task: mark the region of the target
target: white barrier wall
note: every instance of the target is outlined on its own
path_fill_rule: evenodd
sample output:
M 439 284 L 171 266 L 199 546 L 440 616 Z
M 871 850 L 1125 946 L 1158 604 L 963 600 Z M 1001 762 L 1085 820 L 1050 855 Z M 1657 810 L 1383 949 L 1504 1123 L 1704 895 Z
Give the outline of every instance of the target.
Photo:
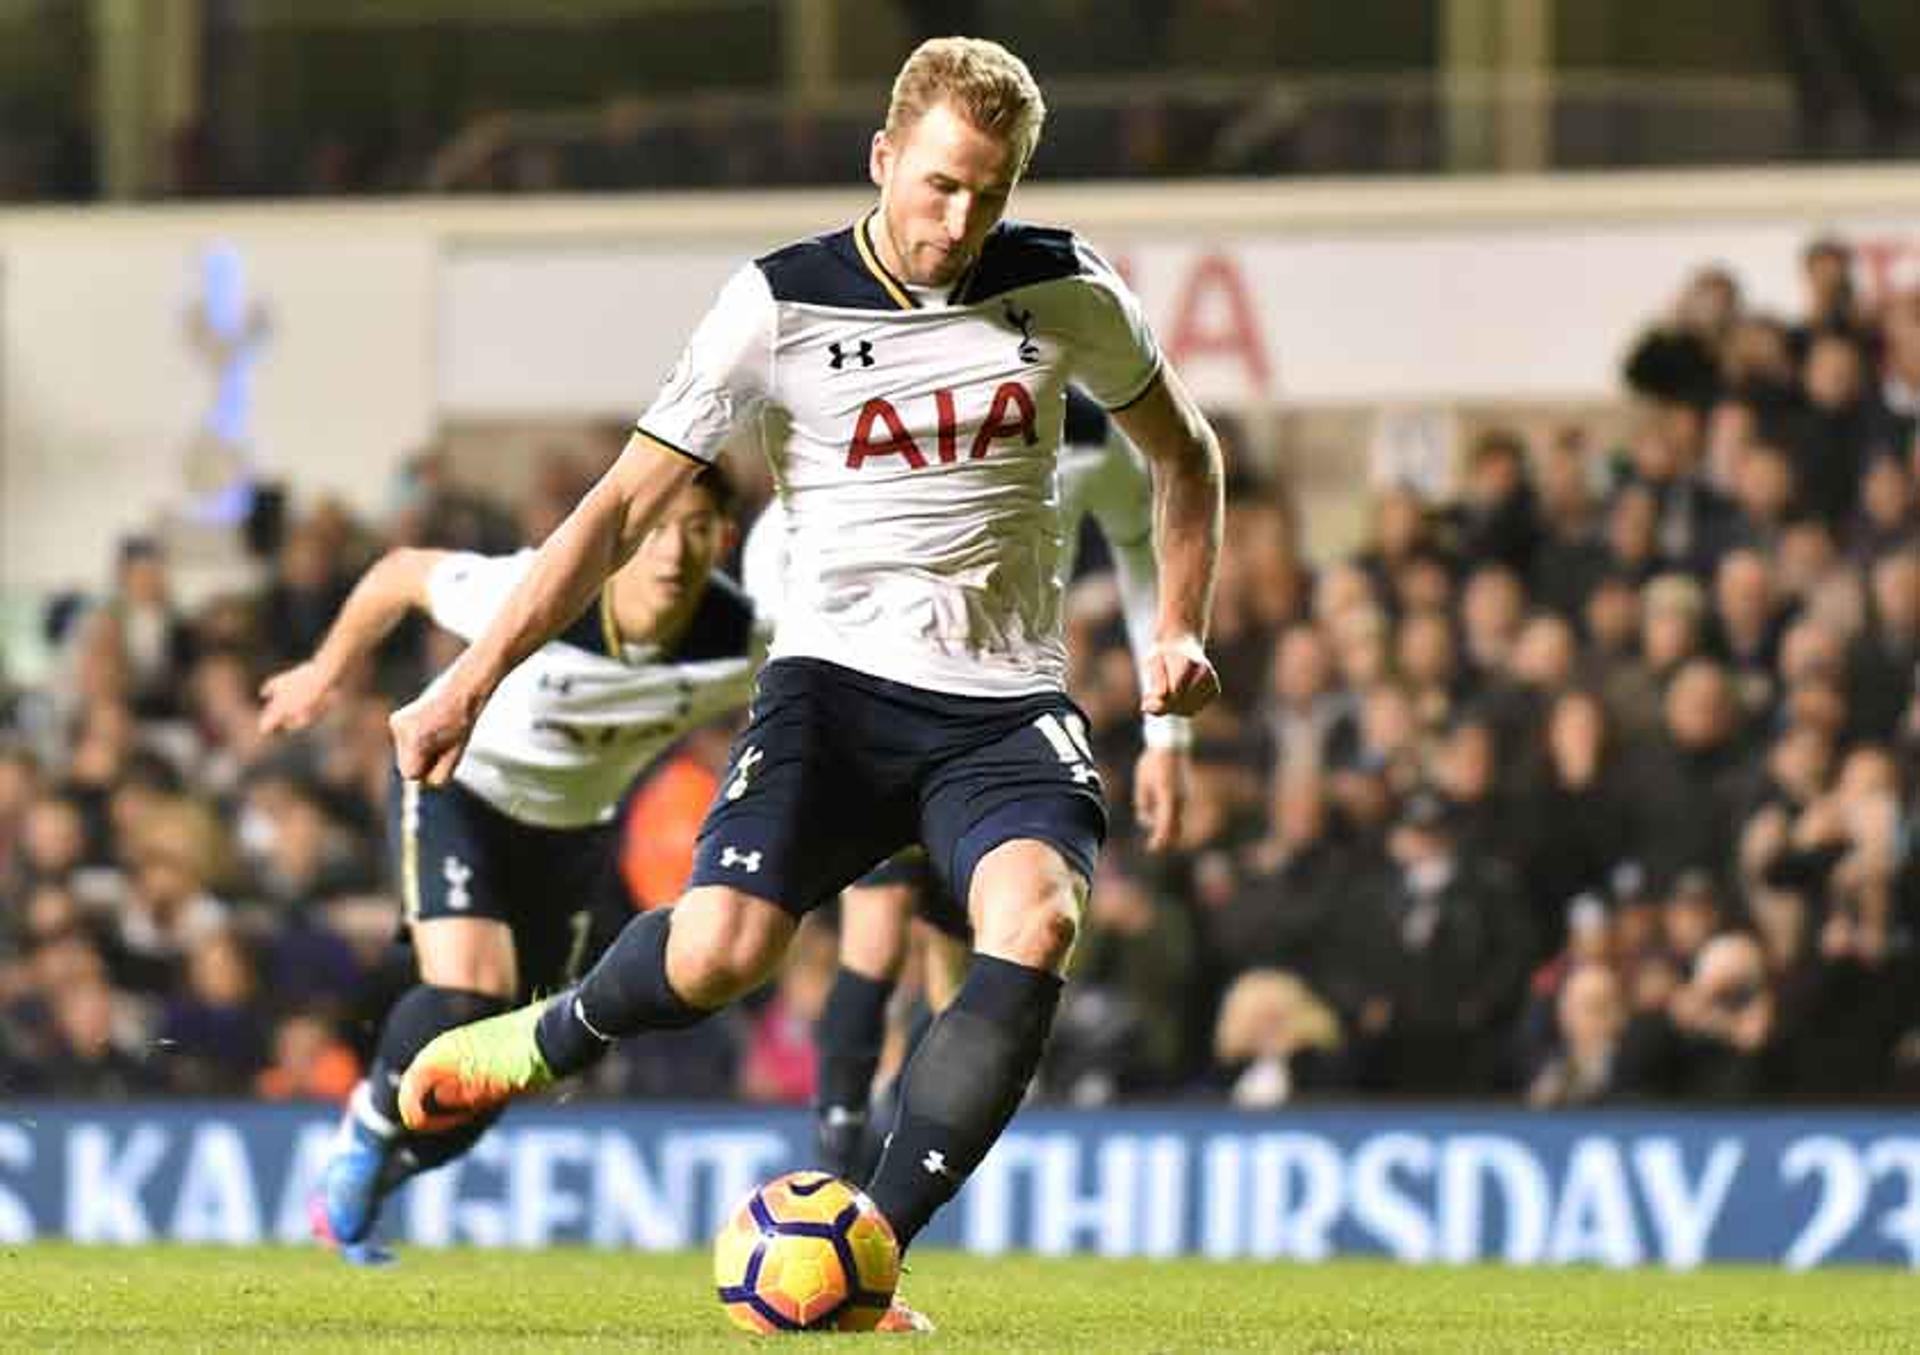
M 726 270 L 747 254 L 856 214 L 865 193 L 304 205 L 0 213 L 0 590 L 94 582 L 117 536 L 182 497 L 184 457 L 217 400 L 242 423 L 262 465 L 308 491 L 334 490 L 363 508 L 379 506 L 396 462 L 444 417 L 629 415 L 643 405 Z M 1620 350 L 1696 265 L 1717 259 L 1736 270 L 1757 305 L 1789 312 L 1797 305 L 1797 253 L 1811 232 L 1835 229 L 1856 241 L 1868 290 L 1920 278 L 1920 181 L 1901 170 L 1569 177 L 1519 181 L 1345 182 L 1025 189 L 1020 212 L 1077 226 L 1134 279 L 1169 351 L 1204 397 L 1220 404 L 1590 400 L 1611 394 Z M 244 302 L 268 317 L 248 374 L 195 342 L 188 315 L 208 304 L 207 250 L 225 242 L 243 275 Z

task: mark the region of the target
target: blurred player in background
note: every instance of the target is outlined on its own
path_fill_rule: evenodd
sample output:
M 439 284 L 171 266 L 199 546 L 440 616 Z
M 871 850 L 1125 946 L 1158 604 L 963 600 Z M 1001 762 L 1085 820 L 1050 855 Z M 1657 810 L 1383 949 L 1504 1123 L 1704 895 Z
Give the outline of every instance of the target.
M 974 925 L 975 951 L 964 983 L 905 1071 L 889 1142 L 866 1189 L 906 1246 L 982 1160 L 1021 1101 L 1049 1031 L 1107 819 L 1083 718 L 1065 694 L 1061 569 L 1067 534 L 1056 478 L 1066 384 L 1073 380 L 1109 411 L 1152 465 L 1161 597 L 1142 701 L 1146 713 L 1193 715 L 1219 692 L 1203 643 L 1224 515 L 1220 449 L 1198 408 L 1163 358 L 1136 299 L 1110 267 L 1068 231 L 1001 221 L 1039 136 L 1044 101 L 1024 63 L 996 43 L 955 37 L 922 44 L 902 68 L 869 161 L 880 204 L 854 225 L 767 254 L 731 276 L 620 458 L 545 543 L 513 595 L 440 684 L 392 718 L 401 773 L 439 785 L 455 770 L 486 702 L 517 665 L 569 622 L 736 429 L 787 428 L 770 458 L 787 519 L 787 603 L 726 778 L 701 833 L 689 889 L 676 906 L 636 917 L 575 990 L 434 1039 L 407 1068 L 400 1109 L 410 1127 L 455 1125 L 586 1066 L 612 1038 L 693 1024 L 766 981 L 805 915 L 886 858 L 918 840 Z
M 712 569 L 732 539 L 732 489 L 719 468 L 706 468 L 678 489 L 625 564 L 587 607 L 500 685 L 452 778 L 441 785 L 400 782 L 392 798 L 393 846 L 419 982 L 399 999 L 384 1022 L 368 1078 L 355 1091 L 312 1209 L 315 1232 L 351 1262 L 376 1265 L 392 1258 L 372 1238 L 381 1203 L 406 1178 L 462 1155 L 485 1132 L 492 1115 L 440 1133 L 408 1131 L 401 1123 L 397 1099 L 401 1072 L 433 1036 L 575 981 L 632 914 L 616 869 L 617 807 L 633 779 L 684 733 L 744 705 L 760 648 L 751 605 L 739 589 Z M 267 680 L 260 723 L 266 731 L 299 730 L 317 718 L 342 680 L 414 608 L 469 641 L 482 632 L 531 565 L 533 551 L 499 556 L 401 548 L 383 557 L 364 575 L 313 658 Z
M 880 1148 L 870 1131 L 870 1098 L 885 1039 L 886 1010 L 908 955 L 911 922 L 918 916 L 926 963 L 925 996 L 931 1011 L 944 1010 L 962 981 L 972 936 L 966 913 L 945 891 L 921 848 L 894 857 L 840 893 L 839 968 L 815 1032 L 818 1062 L 814 1111 L 820 1165 L 842 1177 L 864 1180 Z M 1062 565 L 1062 582 L 1072 579 L 1080 523 L 1089 516 L 1097 522 L 1113 558 L 1128 643 L 1140 662 L 1151 652 L 1158 607 L 1151 516 L 1152 486 L 1147 466 L 1095 401 L 1069 387 L 1059 457 L 1060 492 L 1069 548 Z M 1133 809 L 1151 851 L 1170 847 L 1177 838 L 1190 770 L 1191 726 L 1183 716 L 1149 715 L 1144 718 L 1143 749 L 1133 771 Z M 787 515 L 776 497 L 751 525 L 742 554 L 742 580 L 763 623 L 777 620 L 785 591 Z

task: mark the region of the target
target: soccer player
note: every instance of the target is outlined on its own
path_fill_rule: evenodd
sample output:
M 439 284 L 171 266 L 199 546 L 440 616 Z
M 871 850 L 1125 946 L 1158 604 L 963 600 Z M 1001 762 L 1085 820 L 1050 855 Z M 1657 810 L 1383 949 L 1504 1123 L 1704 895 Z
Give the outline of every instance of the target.
M 451 779 L 435 786 L 404 780 L 395 789 L 391 813 L 397 868 L 420 982 L 399 999 L 383 1023 L 369 1077 L 356 1089 L 312 1207 L 315 1232 L 352 1263 L 377 1265 L 392 1258 L 372 1237 L 381 1203 L 405 1179 L 464 1154 L 493 1118 L 483 1115 L 450 1132 L 418 1132 L 402 1127 L 397 1101 L 401 1072 L 435 1035 L 573 982 L 632 914 L 617 873 L 615 808 L 635 776 L 686 731 L 743 705 L 762 644 L 746 595 L 712 569 L 732 536 L 730 485 L 716 466 L 680 486 L 622 568 L 573 620 L 502 682 Z M 314 657 L 267 680 L 260 723 L 266 731 L 302 729 L 316 718 L 345 674 L 415 608 L 465 639 L 479 635 L 530 566 L 533 551 L 498 557 L 402 548 L 386 555 L 360 580 Z
M 818 1063 L 814 1109 L 819 1165 L 847 1179 L 864 1180 L 880 1147 L 869 1126 L 870 1097 L 885 1038 L 885 1012 L 905 961 L 916 915 L 926 958 L 926 1000 L 933 1011 L 943 1010 L 961 983 L 971 938 L 966 912 L 945 891 L 917 847 L 885 863 L 840 893 L 839 967 L 815 1033 Z M 1059 485 L 1068 543 L 1061 576 L 1070 579 L 1079 525 L 1089 515 L 1097 522 L 1112 554 L 1129 645 L 1142 660 L 1151 652 L 1157 609 L 1148 470 L 1136 451 L 1113 431 L 1105 411 L 1078 390 L 1068 388 L 1059 459 Z M 1175 840 L 1190 770 L 1191 727 L 1182 716 L 1145 716 L 1142 749 L 1133 772 L 1134 809 L 1150 850 L 1162 850 Z M 776 497 L 751 526 L 742 553 L 742 580 L 763 623 L 777 618 L 785 592 L 785 513 Z
M 636 917 L 578 986 L 551 999 L 438 1036 L 406 1070 L 400 1108 L 409 1127 L 452 1126 L 575 1071 L 615 1037 L 695 1023 L 766 980 L 804 913 L 916 839 L 972 920 L 976 950 L 959 994 L 931 1028 L 904 1077 L 891 1136 L 866 1189 L 906 1246 L 979 1163 L 1019 1104 L 1048 1034 L 1106 819 L 1082 716 L 1065 696 L 1059 564 L 1066 545 L 1054 466 L 1069 379 L 1105 406 L 1152 465 L 1161 601 L 1142 702 L 1146 713 L 1193 715 L 1219 692 L 1202 644 L 1224 513 L 1219 447 L 1120 277 L 1069 232 L 1001 220 L 1039 135 L 1044 103 L 1025 63 L 994 42 L 952 37 L 921 44 L 903 66 L 869 160 L 880 203 L 851 226 L 771 252 L 734 273 L 615 464 L 546 542 L 512 596 L 438 687 L 392 717 L 401 772 L 436 785 L 458 764 L 475 720 L 503 678 L 577 612 L 735 428 L 785 427 L 772 467 L 787 516 L 788 598 L 729 769 L 701 831 L 689 890 L 674 907 Z

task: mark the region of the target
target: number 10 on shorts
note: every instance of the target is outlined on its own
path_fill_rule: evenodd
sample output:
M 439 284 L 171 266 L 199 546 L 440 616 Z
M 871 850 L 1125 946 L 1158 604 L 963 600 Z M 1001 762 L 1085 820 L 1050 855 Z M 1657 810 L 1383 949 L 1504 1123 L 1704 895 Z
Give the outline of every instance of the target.
M 1076 783 L 1082 785 L 1099 783 L 1098 773 L 1093 764 L 1094 759 L 1083 721 L 1076 713 L 1069 713 L 1063 718 L 1051 711 L 1035 719 L 1034 725 L 1045 738 Z

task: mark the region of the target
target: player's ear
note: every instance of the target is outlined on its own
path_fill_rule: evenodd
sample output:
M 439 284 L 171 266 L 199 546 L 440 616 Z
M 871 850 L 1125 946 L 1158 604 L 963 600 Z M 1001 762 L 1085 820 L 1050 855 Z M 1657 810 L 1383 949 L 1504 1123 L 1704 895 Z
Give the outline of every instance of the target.
M 870 178 L 875 187 L 884 187 L 889 169 L 895 150 L 885 129 L 880 129 L 873 134 L 870 150 Z

